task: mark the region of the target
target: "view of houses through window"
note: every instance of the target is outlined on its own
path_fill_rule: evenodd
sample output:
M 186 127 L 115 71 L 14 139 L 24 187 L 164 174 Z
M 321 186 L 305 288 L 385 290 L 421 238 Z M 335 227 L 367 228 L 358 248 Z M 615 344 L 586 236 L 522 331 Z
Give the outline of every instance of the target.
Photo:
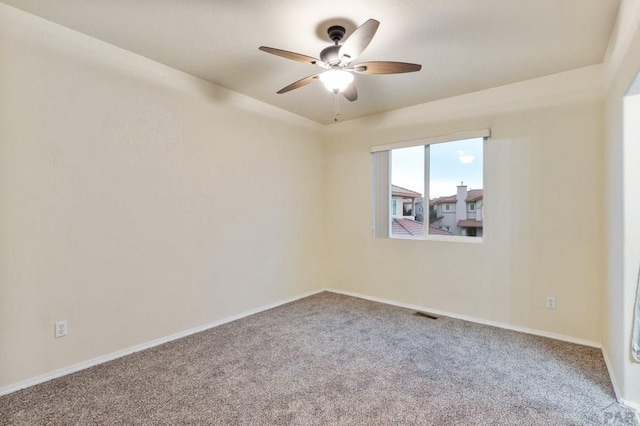
M 432 235 L 444 235 L 474 237 L 483 237 L 483 229 L 484 193 L 483 188 L 483 138 L 465 140 L 391 150 L 391 237 L 424 238 L 426 232 Z M 424 191 L 427 184 L 428 190 Z

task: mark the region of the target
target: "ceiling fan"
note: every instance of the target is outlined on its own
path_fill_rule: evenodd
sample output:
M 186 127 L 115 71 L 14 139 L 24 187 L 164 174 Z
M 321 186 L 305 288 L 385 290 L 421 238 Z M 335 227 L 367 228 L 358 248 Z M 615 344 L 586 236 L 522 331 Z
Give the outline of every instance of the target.
M 340 93 L 351 102 L 357 100 L 357 93 L 353 73 L 369 75 L 415 72 L 421 70 L 421 65 L 417 64 L 401 62 L 379 61 L 366 62 L 352 65 L 353 61 L 364 51 L 374 37 L 380 23 L 374 19 L 369 19 L 359 27 L 340 45 L 339 42 L 344 38 L 345 28 L 341 26 L 330 26 L 327 31 L 329 37 L 335 44 L 320 51 L 320 59 L 293 52 L 264 46 L 260 46 L 259 50 L 296 61 L 316 65 L 326 70 L 320 73 L 303 78 L 281 89 L 276 93 L 281 94 L 302 87 L 319 79 L 328 90 L 336 94 Z

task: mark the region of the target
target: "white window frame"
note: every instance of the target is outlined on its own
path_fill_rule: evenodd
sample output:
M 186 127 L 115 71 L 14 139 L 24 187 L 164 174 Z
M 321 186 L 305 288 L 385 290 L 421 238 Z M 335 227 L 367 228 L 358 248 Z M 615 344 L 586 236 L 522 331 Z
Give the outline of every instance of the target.
M 477 243 L 483 243 L 485 232 L 483 232 L 483 237 L 474 237 L 451 235 L 437 235 L 428 233 L 428 220 L 424 220 L 424 237 L 420 238 L 413 237 L 391 236 L 391 196 L 390 173 L 391 169 L 390 152 L 395 149 L 424 146 L 425 150 L 424 160 L 425 164 L 425 190 L 424 199 L 428 201 L 429 197 L 428 193 L 430 172 L 429 146 L 434 144 L 481 138 L 485 141 L 491 136 L 491 129 L 482 129 L 469 131 L 436 136 L 420 139 L 375 146 L 370 148 L 373 160 L 372 211 L 372 229 L 374 237 L 381 238 L 454 242 Z

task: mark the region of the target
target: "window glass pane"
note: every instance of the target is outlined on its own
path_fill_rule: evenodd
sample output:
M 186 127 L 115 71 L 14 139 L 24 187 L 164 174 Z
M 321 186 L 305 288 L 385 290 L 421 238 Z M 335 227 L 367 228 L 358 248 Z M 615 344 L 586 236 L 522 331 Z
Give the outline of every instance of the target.
M 389 150 L 390 174 L 389 191 L 383 209 L 390 214 L 386 221 L 390 226 L 389 236 L 403 238 L 423 238 L 426 234 L 477 237 L 483 237 L 483 213 L 484 199 L 483 176 L 483 138 L 473 139 Z M 424 188 L 426 181 L 429 188 Z
M 425 166 L 424 156 L 425 146 L 414 147 L 391 150 L 391 195 L 393 208 L 391 216 L 391 237 L 424 238 L 424 207 L 423 196 L 424 192 Z
M 482 213 L 483 199 L 483 138 L 474 139 L 429 145 L 429 171 L 430 225 L 429 234 L 437 234 L 481 237 L 483 229 Z

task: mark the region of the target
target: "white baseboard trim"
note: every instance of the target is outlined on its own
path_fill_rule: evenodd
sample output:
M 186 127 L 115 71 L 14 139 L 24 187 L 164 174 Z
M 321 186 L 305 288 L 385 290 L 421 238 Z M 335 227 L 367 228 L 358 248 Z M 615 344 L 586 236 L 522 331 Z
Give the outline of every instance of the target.
M 409 309 L 428 312 L 437 315 L 446 316 L 467 321 L 554 339 L 602 349 L 604 358 L 618 402 L 640 413 L 640 405 L 620 398 L 619 390 L 610 363 L 606 349 L 599 343 L 574 337 L 506 324 L 448 312 L 421 306 L 403 303 L 388 299 L 370 296 L 354 292 L 340 290 L 332 288 L 319 289 L 285 299 L 209 323 L 121 350 L 53 371 L 10 385 L 0 388 L 0 396 L 4 395 L 82 370 L 175 340 L 200 332 L 267 310 L 326 291 L 336 293 Z
M 608 353 L 604 345 L 602 345 L 602 351 L 607 370 L 613 387 L 616 399 L 619 403 L 623 403 L 620 392 L 612 366 L 609 358 Z
M 44 374 L 10 385 L 0 388 L 0 396 L 4 395 L 29 387 L 82 370 L 137 352 L 144 350 L 178 339 L 222 325 L 257 313 L 264 311 L 322 292 L 324 290 L 316 290 L 282 300 L 209 323 L 131 347 L 85 361 Z
M 629 401 L 619 397 L 618 401 L 620 404 L 631 410 L 635 413 L 634 416 L 634 420 L 635 424 L 640 426 L 640 404 Z
M 458 314 L 431 308 L 399 302 L 393 300 L 370 296 L 354 292 L 345 291 L 331 288 L 325 288 L 325 291 L 346 295 L 372 301 L 424 312 L 432 313 L 436 315 L 445 316 L 476 323 L 510 330 L 554 339 L 596 348 L 602 348 L 602 344 L 597 342 L 565 335 L 517 326 L 509 324 Z
M 618 403 L 632 410 L 636 413 L 636 423 L 640 426 L 640 404 L 633 402 L 627 400 L 621 397 L 620 389 L 613 371 L 607 351 L 604 345 L 602 345 L 602 350 L 605 363 L 611 380 L 615 395 L 616 399 Z
M 463 320 L 510 330 L 554 339 L 601 349 L 602 351 L 607 370 L 611 380 L 616 399 L 619 403 L 636 412 L 637 421 L 640 422 L 640 404 L 635 403 L 621 398 L 619 387 L 614 376 L 606 348 L 600 343 L 575 337 L 512 325 L 453 313 L 431 308 L 399 302 L 393 300 L 370 296 L 355 292 L 345 291 L 332 288 L 325 288 L 324 290 L 330 292 L 359 298 L 386 304 L 405 308 Z
M 640 419 L 640 404 L 629 401 L 622 398 L 619 399 L 620 404 L 621 404 L 632 410 L 636 412 L 636 418 L 637 416 L 639 421 Z
M 620 390 L 615 378 L 606 349 L 601 343 L 575 337 L 512 325 L 453 313 L 431 308 L 399 302 L 393 300 L 370 296 L 355 292 L 345 291 L 332 288 L 325 288 L 324 291 L 350 296 L 386 304 L 405 308 L 463 320 L 510 330 L 554 339 L 601 349 L 608 373 L 612 383 L 616 400 L 622 405 L 636 412 L 636 421 L 640 426 L 640 404 L 623 399 L 620 395 Z

